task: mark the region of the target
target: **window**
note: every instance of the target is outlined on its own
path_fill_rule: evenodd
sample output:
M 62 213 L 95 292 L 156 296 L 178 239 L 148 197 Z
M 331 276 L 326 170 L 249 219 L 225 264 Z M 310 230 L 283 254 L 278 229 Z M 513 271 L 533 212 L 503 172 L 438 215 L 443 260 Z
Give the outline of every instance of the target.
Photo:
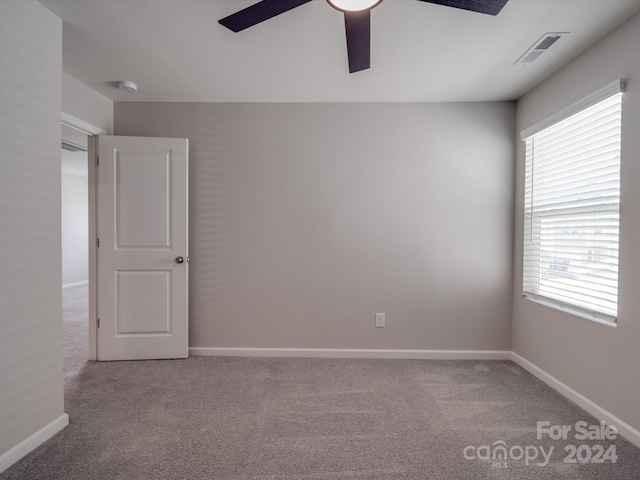
M 525 296 L 543 300 L 606 321 L 615 322 L 617 317 L 621 126 L 621 100 L 623 83 L 618 81 L 586 99 L 523 133 L 526 144 L 523 281 L 523 292 Z

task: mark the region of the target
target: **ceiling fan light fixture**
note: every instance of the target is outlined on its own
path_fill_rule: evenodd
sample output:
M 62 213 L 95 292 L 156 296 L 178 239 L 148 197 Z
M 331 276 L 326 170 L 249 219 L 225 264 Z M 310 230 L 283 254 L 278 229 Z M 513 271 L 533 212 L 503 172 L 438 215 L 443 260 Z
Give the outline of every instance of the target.
M 373 8 L 379 4 L 383 0 L 326 0 L 330 5 L 336 9 L 343 12 L 355 12 L 369 10 Z
M 326 0 L 331 7 L 343 13 L 345 26 L 347 52 L 350 74 L 370 68 L 371 21 L 371 10 L 380 4 L 383 0 Z M 313 0 L 262 0 L 246 8 L 219 20 L 220 24 L 234 32 L 239 32 L 308 3 Z M 478 13 L 497 15 L 509 0 L 421 0 L 419 1 L 467 10 Z

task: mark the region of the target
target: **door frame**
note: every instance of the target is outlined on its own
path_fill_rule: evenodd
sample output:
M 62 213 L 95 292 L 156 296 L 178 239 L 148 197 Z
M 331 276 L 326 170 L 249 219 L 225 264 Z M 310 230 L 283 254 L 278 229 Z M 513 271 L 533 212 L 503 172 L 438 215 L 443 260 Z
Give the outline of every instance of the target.
M 109 132 L 71 115 L 61 112 L 61 123 L 88 134 L 88 150 L 87 154 L 88 168 L 88 234 L 89 270 L 88 283 L 89 299 L 88 322 L 88 360 L 97 360 L 97 243 L 97 198 L 96 139 L 97 135 L 105 135 Z

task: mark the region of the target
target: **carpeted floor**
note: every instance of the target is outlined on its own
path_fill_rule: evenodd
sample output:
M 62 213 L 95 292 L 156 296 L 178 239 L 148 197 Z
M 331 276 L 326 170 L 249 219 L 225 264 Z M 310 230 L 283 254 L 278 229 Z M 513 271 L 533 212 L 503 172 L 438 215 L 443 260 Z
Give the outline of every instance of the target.
M 69 288 L 63 290 L 63 356 L 64 378 L 65 392 L 69 389 L 83 367 L 87 363 L 88 353 L 88 285 Z
M 598 426 L 598 421 L 511 362 L 326 359 L 278 359 L 193 357 L 185 360 L 86 363 L 66 393 L 66 410 L 72 420 L 68 427 L 1 475 L 0 479 L 64 480 L 139 479 L 292 480 L 521 479 L 620 480 L 640 479 L 640 450 L 623 439 L 584 441 L 574 439 L 576 421 Z M 573 427 L 566 440 L 536 439 L 536 421 Z M 564 463 L 573 445 L 580 452 L 578 459 L 604 463 Z M 487 453 L 501 452 L 499 446 L 506 446 L 508 458 L 483 460 Z M 65 362 L 65 368 L 76 368 L 77 362 Z M 613 447 L 618 459 L 612 463 Z M 518 457 L 527 451 L 529 459 Z M 540 447 L 549 458 L 547 464 Z

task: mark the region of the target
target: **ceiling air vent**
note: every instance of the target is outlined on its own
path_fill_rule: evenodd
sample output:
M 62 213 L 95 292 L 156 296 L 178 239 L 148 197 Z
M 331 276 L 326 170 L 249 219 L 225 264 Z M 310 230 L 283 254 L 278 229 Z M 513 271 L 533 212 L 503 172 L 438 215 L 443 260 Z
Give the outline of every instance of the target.
M 540 57 L 544 53 L 563 36 L 570 32 L 547 32 L 533 44 L 514 64 L 522 64 L 524 65 L 532 63 Z

